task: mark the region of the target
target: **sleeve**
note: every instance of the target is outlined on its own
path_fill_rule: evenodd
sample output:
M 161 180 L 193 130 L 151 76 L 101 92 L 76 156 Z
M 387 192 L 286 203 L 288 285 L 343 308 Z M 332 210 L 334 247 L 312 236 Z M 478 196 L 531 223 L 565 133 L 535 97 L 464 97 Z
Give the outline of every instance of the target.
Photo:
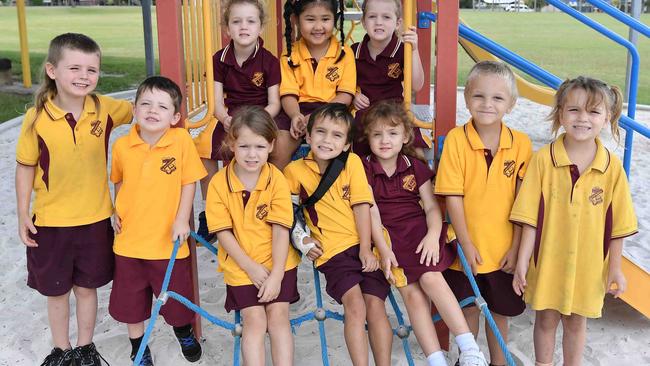
M 267 51 L 265 54 L 265 60 L 264 65 L 265 69 L 264 71 L 265 75 L 265 79 L 267 80 L 266 86 L 267 88 L 281 83 L 281 73 L 279 60 L 273 55 Z
M 179 137 L 181 141 L 183 150 L 182 155 L 182 167 L 181 184 L 184 185 L 196 182 L 206 176 L 207 176 L 207 172 L 200 158 L 193 140 L 187 130 L 178 128 Z
M 108 108 L 108 118 L 112 119 L 113 128 L 123 124 L 128 124 L 132 122 L 133 116 L 133 104 L 129 100 L 115 99 L 110 97 L 102 96 L 100 100 L 102 103 L 102 108 L 105 104 Z
M 350 195 L 350 204 L 353 206 L 359 204 L 366 203 L 373 204 L 373 198 L 368 185 L 368 182 L 363 165 L 360 158 L 355 153 L 350 153 L 347 164 L 345 168 L 348 172 L 350 179 L 349 183 Z
M 278 170 L 278 172 L 272 172 L 274 181 L 273 187 L 272 200 L 271 198 L 269 213 L 266 219 L 266 222 L 272 224 L 277 224 L 291 229 L 293 222 L 293 207 L 289 187 L 286 180 Z
M 298 195 L 300 191 L 299 183 L 296 178 L 295 169 L 295 161 L 286 166 L 283 172 L 291 194 Z
M 227 187 L 224 187 L 225 181 L 220 171 L 213 178 L 210 182 L 207 193 L 205 210 L 206 214 L 206 219 L 208 226 L 208 231 L 211 233 L 233 228 L 233 224 L 230 210 L 226 201 L 219 192 L 227 192 Z M 220 184 L 222 189 L 219 189 Z
M 539 210 L 542 203 L 542 189 L 543 183 L 542 179 L 543 171 L 543 160 L 541 155 L 548 150 L 543 150 L 532 156 L 526 175 L 521 186 L 514 203 L 509 218 L 511 222 L 526 224 L 537 228 Z
M 435 195 L 464 195 L 465 171 L 465 161 L 464 157 L 465 153 L 462 148 L 460 139 L 457 137 L 462 130 L 457 129 L 453 129 L 448 135 L 444 142 L 443 150 L 438 168 L 435 185 Z
M 612 239 L 615 239 L 630 236 L 638 232 L 638 225 L 626 175 L 619 160 L 616 160 L 616 176 L 613 187 L 611 208 L 612 218 Z
M 371 163 L 368 159 L 362 159 L 362 162 L 367 179 L 368 183 L 372 188 L 373 186 L 374 180 L 374 176 L 372 172 Z
M 121 149 L 122 151 L 121 144 L 122 138 L 119 138 L 114 144 L 112 149 L 111 164 L 110 179 L 112 183 L 116 184 L 122 182 L 123 178 L 123 167 L 120 159 Z
M 422 186 L 425 182 L 430 181 L 434 178 L 434 174 L 432 170 L 423 162 L 416 158 L 410 157 L 409 158 L 412 163 L 414 168 L 416 184 L 418 188 Z
M 221 61 L 220 63 L 221 54 L 223 53 L 223 49 L 214 54 L 213 59 L 213 71 L 214 81 L 217 82 L 224 84 L 225 80 L 225 69 L 224 65 Z
M 288 65 L 288 56 L 282 56 L 280 63 L 281 75 L 280 92 L 280 96 L 291 95 L 300 96 L 300 85 L 296 77 L 295 72 L 299 72 L 299 67 L 293 69 Z
M 354 55 L 352 51 L 349 47 L 344 47 L 345 55 L 341 61 L 343 70 L 341 80 L 337 87 L 337 92 L 345 92 L 355 96 L 356 88 L 356 83 L 357 77 L 356 72 L 356 68 Z
M 517 169 L 517 178 L 523 181 L 532 153 L 532 144 L 529 137 L 525 134 L 522 133 L 521 144 L 519 151 L 518 161 L 519 163 Z
M 39 154 L 39 146 L 35 123 L 36 113 L 35 108 L 30 108 L 25 115 L 22 124 L 16 147 L 16 161 L 22 165 L 35 166 L 38 164 Z

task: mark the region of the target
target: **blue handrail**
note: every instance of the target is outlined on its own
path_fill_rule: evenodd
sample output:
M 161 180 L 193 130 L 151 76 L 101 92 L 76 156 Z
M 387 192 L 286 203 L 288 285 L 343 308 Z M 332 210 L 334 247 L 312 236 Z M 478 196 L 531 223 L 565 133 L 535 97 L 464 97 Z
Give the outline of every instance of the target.
M 636 19 L 609 4 L 604 1 L 600 0 L 585 0 L 590 4 L 606 13 L 614 18 L 647 37 L 650 37 L 650 27 L 642 23 Z

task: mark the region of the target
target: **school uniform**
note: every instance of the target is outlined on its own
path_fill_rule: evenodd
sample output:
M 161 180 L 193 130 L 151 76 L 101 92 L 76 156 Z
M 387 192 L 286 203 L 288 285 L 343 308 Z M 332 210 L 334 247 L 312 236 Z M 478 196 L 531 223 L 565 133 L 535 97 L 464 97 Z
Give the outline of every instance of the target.
M 443 196 L 462 196 L 464 210 L 469 236 L 480 254 L 484 263 L 477 265 L 479 287 L 491 310 L 506 316 L 513 316 L 523 312 L 525 305 L 512 289 L 512 276 L 500 270 L 500 262 L 512 245 L 513 225 L 508 219 L 515 198 L 517 181 L 522 179 L 532 152 L 531 142 L 527 135 L 508 127 L 502 123 L 498 149 L 494 156 L 483 144 L 471 120 L 464 125 L 452 129 L 446 137 L 435 185 L 435 194 Z M 458 259 L 444 274 L 459 301 L 472 294 L 469 282 L 463 274 Z
M 83 109 L 78 120 L 48 99 L 38 116 L 34 108 L 30 108 L 26 113 L 16 147 L 16 160 L 19 164 L 35 167 L 35 174 L 33 183 L 34 197 L 32 208 L 33 221 L 39 233 L 30 235 L 40 246 L 27 248 L 28 285 L 46 296 L 57 296 L 65 294 L 75 285 L 87 288 L 99 288 L 112 279 L 113 263 L 111 249 L 113 234 L 109 218 L 112 213 L 112 205 L 109 193 L 106 170 L 109 135 L 114 127 L 130 122 L 132 118 L 132 107 L 130 102 L 99 95 L 85 97 Z
M 214 233 L 225 230 L 231 230 L 242 250 L 255 262 L 263 265 L 270 271 L 273 266 L 272 250 L 273 242 L 272 224 L 278 225 L 291 229 L 293 221 L 293 210 L 289 190 L 285 179 L 282 174 L 274 165 L 267 163 L 263 166 L 255 188 L 251 192 L 246 189 L 235 173 L 236 160 L 232 160 L 225 169 L 219 171 L 210 182 L 206 200 L 206 215 L 209 232 Z M 289 246 L 287 259 L 284 268 L 285 272 L 282 282 L 279 297 L 268 303 L 259 303 L 257 296 L 258 290 L 245 272 L 219 244 L 218 256 L 219 264 L 218 271 L 224 272 L 224 281 L 227 286 L 226 311 L 239 310 L 247 307 L 264 305 L 275 302 L 284 302 L 293 303 L 299 300 L 297 289 L 297 267 L 301 259 L 293 247 L 288 243 L 281 243 Z
M 510 215 L 510 220 L 536 228 L 535 244 L 527 276 L 527 286 L 523 298 L 534 310 L 553 309 L 565 315 L 575 314 L 596 319 L 601 316 L 609 267 L 609 247 L 611 240 L 634 235 L 638 230 L 637 222 L 626 176 L 620 160 L 601 144 L 600 139 L 596 139 L 597 151 L 592 164 L 581 174 L 569 158 L 563 143 L 564 133 L 555 141 L 539 150 L 532 158 L 524 180 Z
M 113 249 L 115 254 L 116 268 L 109 306 L 109 312 L 116 320 L 126 323 L 137 323 L 149 319 L 153 295 L 158 296 L 173 247 L 172 228 L 177 216 L 183 186 L 194 183 L 207 175 L 188 132 L 181 128 L 170 128 L 153 147 L 148 144 L 139 136 L 139 126 L 134 125 L 128 135 L 119 138 L 113 146 L 111 180 L 115 184 L 122 183 L 115 201 L 116 213 L 121 223 L 121 232 L 116 234 Z M 189 298 L 192 294 L 192 284 L 190 274 L 189 249 L 186 241 L 179 248 L 169 289 Z M 171 299 L 160 311 L 168 324 L 180 326 L 190 323 L 194 313 L 176 301 Z

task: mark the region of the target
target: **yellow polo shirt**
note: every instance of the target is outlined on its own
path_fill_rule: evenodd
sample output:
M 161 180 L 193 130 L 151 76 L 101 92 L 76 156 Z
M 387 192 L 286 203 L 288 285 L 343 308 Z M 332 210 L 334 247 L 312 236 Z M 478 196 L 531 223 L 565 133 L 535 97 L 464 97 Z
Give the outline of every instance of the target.
M 128 101 L 97 95 L 97 97 L 86 96 L 83 110 L 77 122 L 73 116 L 57 106 L 50 99 L 45 103 L 44 110 L 36 116 L 35 108 L 29 108 L 24 118 L 16 149 L 16 159 L 18 163 L 36 168 L 33 186 L 35 194 L 32 209 L 36 226 L 66 227 L 90 224 L 110 217 L 112 213 L 112 205 L 109 193 L 107 171 L 107 152 L 110 132 L 114 127 L 130 122 L 132 118 L 132 104 Z
M 471 120 L 464 125 L 452 129 L 446 137 L 436 179 L 435 194 L 445 196 L 462 196 L 466 223 L 469 236 L 483 259 L 483 264 L 478 266 L 478 273 L 488 273 L 499 269 L 499 263 L 512 245 L 513 225 L 508 219 L 515 197 L 517 180 L 522 179 L 532 152 L 531 142 L 527 135 L 508 127 L 502 123 L 498 150 L 488 168 L 486 156 L 491 156 L 490 150 L 485 147 Z M 458 258 L 450 268 L 461 270 Z
M 116 198 L 116 213 L 121 218 L 122 232 L 116 235 L 113 247 L 115 254 L 126 257 L 154 260 L 169 259 L 173 248 L 172 235 L 172 226 L 176 218 L 180 202 L 182 185 L 192 184 L 207 175 L 189 133 L 184 128 L 170 128 L 153 147 L 143 141 L 138 134 L 138 126 L 134 125 L 128 135 L 119 138 L 114 144 L 112 153 L 111 182 L 123 183 Z M 189 248 L 184 242 L 178 251 L 177 258 L 186 258 L 189 254 Z
M 354 55 L 350 47 L 342 46 L 345 54 L 341 60 L 336 62 L 341 52 L 341 45 L 335 36 L 331 36 L 329 47 L 325 55 L 319 61 L 314 69 L 313 59 L 306 45 L 302 39 L 293 44 L 291 58 L 295 67 L 291 68 L 288 63 L 287 55 L 282 56 L 280 61 L 282 78 L 280 86 L 280 96 L 295 95 L 299 103 L 306 102 L 329 102 L 335 97 L 337 92 L 344 92 L 354 95 L 356 91 L 356 69 Z
M 286 180 L 280 171 L 273 165 L 268 163 L 264 165 L 255 188 L 252 192 L 248 192 L 234 172 L 235 160 L 232 160 L 226 168 L 219 171 L 210 181 L 206 201 L 206 215 L 209 232 L 215 232 L 231 229 L 242 250 L 254 261 L 263 265 L 271 271 L 273 263 L 272 252 L 272 224 L 280 225 L 290 229 L 293 222 L 293 212 L 291 199 Z M 218 255 L 219 265 L 218 270 L 224 273 L 224 280 L 227 285 L 234 286 L 248 285 L 253 284 L 247 274 L 228 254 L 220 245 Z M 285 271 L 297 267 L 301 258 L 288 242 L 289 250 L 285 267 Z
M 312 237 L 321 243 L 323 250 L 323 255 L 316 260 L 316 265 L 319 266 L 325 263 L 331 258 L 360 242 L 352 206 L 364 203 L 373 204 L 373 199 L 361 160 L 356 154 L 350 152 L 346 165 L 334 183 L 320 200 L 312 207 L 305 210 L 305 217 Z M 301 202 L 307 199 L 316 189 L 321 179 L 321 174 L 311 151 L 305 158 L 291 162 L 284 170 L 291 192 L 300 196 Z
M 532 226 L 537 229 L 536 241 L 527 276 L 527 287 L 523 298 L 534 310 L 553 309 L 567 315 L 575 313 L 587 317 L 600 317 L 606 289 L 609 261 L 608 257 L 610 240 L 629 236 L 637 233 L 638 227 L 626 176 L 620 160 L 606 149 L 597 138 L 597 154 L 591 165 L 580 176 L 577 167 L 570 161 L 563 143 L 565 135 L 561 135 L 556 141 L 542 148 L 532 158 L 529 167 L 510 216 L 512 221 Z

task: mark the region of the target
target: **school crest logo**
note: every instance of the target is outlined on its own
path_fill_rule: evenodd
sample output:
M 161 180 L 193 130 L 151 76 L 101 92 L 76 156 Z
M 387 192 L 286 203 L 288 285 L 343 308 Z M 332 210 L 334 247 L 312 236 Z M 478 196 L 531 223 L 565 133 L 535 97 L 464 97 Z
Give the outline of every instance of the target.
M 256 207 L 256 218 L 260 220 L 264 220 L 267 217 L 268 213 L 268 205 L 266 204 L 261 204 Z
M 416 186 L 416 180 L 414 175 L 410 174 L 402 178 L 402 188 L 406 190 L 412 192 L 415 190 Z
M 387 70 L 388 68 L 387 75 L 387 76 L 391 78 L 396 79 L 400 77 L 402 73 L 402 70 L 399 63 L 393 63 L 388 65 Z
M 160 168 L 160 170 L 166 173 L 167 174 L 171 174 L 176 170 L 176 166 L 175 164 L 176 160 L 173 156 L 169 158 L 163 158 L 162 160 L 162 164 Z
M 602 203 L 603 201 L 603 196 L 604 190 L 599 187 L 594 187 L 590 196 L 589 197 L 590 202 L 595 206 Z
M 330 82 L 334 82 L 338 80 L 340 77 L 339 72 L 339 68 L 335 66 L 331 67 L 328 67 L 327 70 L 326 77 Z
M 103 130 L 101 126 L 101 121 L 99 120 L 97 120 L 91 123 L 91 128 L 90 133 L 95 136 L 98 137 L 102 136 Z
M 503 173 L 506 177 L 510 178 L 514 174 L 515 168 L 515 161 L 513 160 L 506 160 L 504 163 L 504 168 Z
M 256 72 L 253 74 L 253 78 L 252 76 L 251 81 L 255 86 L 260 87 L 263 85 L 264 81 L 264 76 L 262 72 Z
M 343 195 L 342 193 L 342 198 L 349 201 L 350 199 L 350 187 L 349 185 L 345 185 L 342 187 Z

